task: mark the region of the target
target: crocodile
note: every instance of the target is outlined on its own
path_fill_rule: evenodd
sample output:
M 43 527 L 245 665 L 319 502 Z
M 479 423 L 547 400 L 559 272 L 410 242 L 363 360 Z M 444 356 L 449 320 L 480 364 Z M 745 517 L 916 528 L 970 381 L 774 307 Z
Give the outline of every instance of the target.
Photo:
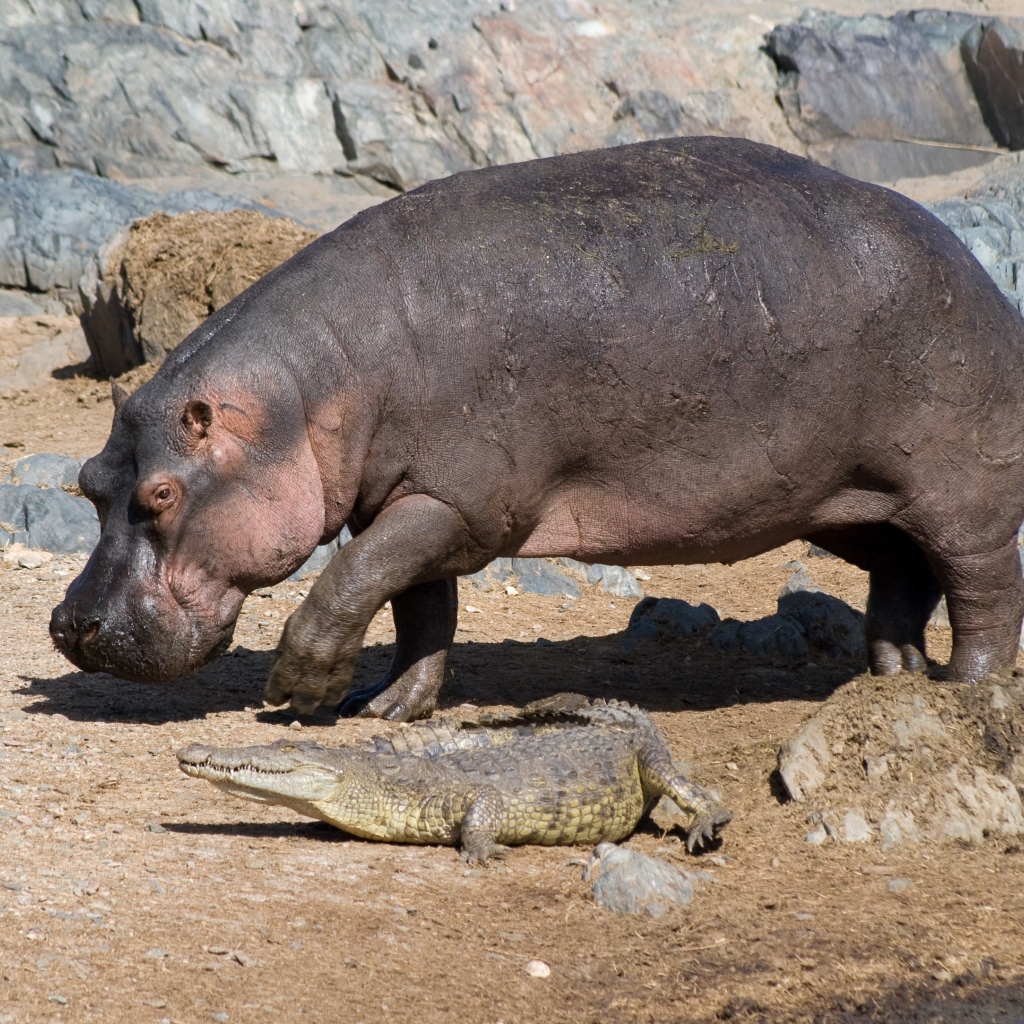
M 689 818 L 685 842 L 690 852 L 714 839 L 732 817 L 708 791 L 688 780 L 673 760 L 663 735 L 645 711 L 619 701 L 587 701 L 577 695 L 562 695 L 535 703 L 515 715 L 485 716 L 472 723 L 449 718 L 414 723 L 391 737 L 376 737 L 357 747 L 327 748 L 313 741 L 283 740 L 264 746 L 217 748 L 195 743 L 178 752 L 179 766 L 187 775 L 207 780 L 230 794 L 290 808 L 363 838 L 406 843 L 457 845 L 467 862 L 486 864 L 491 857 L 502 857 L 510 846 L 594 844 L 626 838 L 661 796 L 668 796 Z

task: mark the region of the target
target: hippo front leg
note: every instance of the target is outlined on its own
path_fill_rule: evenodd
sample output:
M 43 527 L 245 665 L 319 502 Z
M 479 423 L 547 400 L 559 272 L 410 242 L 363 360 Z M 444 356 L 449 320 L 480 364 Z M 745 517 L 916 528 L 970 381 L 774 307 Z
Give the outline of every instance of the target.
M 408 721 L 427 716 L 435 709 L 440 688 L 443 682 L 445 663 L 457 627 L 458 593 L 456 579 L 446 579 L 417 585 L 391 598 L 392 611 L 396 632 L 396 651 L 388 672 L 377 682 L 348 692 L 337 709 L 340 715 L 358 714 L 365 717 L 380 717 L 395 721 Z
M 380 606 L 402 594 L 399 606 L 416 605 L 424 595 L 419 586 L 443 582 L 477 567 L 469 555 L 470 543 L 461 517 L 445 503 L 419 494 L 399 499 L 379 515 L 367 529 L 338 552 L 311 588 L 307 599 L 287 620 L 265 690 L 267 702 L 277 705 L 289 700 L 296 713 L 308 714 L 324 703 L 335 704 L 347 694 L 366 629 Z M 429 693 L 431 685 L 441 685 L 444 655 L 454 633 L 455 608 L 447 609 L 441 629 L 434 624 L 416 641 L 408 637 L 402 644 L 403 624 L 396 622 L 401 637 L 396 655 L 397 683 L 410 684 L 409 703 L 387 709 L 409 719 L 437 695 Z

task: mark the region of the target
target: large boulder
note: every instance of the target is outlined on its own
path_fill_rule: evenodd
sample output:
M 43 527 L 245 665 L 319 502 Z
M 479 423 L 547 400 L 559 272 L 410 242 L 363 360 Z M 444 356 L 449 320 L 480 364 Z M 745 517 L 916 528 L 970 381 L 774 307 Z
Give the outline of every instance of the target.
M 793 23 L 779 25 L 766 37 L 767 48 L 779 68 L 779 101 L 795 134 L 808 146 L 809 156 L 853 176 L 878 181 L 956 171 L 992 159 L 1000 146 L 1024 147 L 1024 95 L 1011 80 L 1021 62 L 1024 23 L 931 10 L 900 13 L 889 18 L 872 15 L 849 17 L 813 9 Z
M 30 548 L 41 549 L 61 554 L 91 552 L 99 539 L 100 528 L 95 509 L 90 502 L 58 488 L 46 489 L 26 484 L 18 485 L 0 485 L 0 546 L 21 543 Z

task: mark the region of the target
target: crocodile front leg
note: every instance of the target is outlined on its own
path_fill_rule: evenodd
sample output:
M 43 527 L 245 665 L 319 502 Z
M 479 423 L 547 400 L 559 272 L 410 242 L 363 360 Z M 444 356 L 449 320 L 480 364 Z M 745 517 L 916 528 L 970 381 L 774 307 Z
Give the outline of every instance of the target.
M 486 789 L 471 796 L 461 824 L 460 854 L 468 863 L 486 865 L 490 857 L 504 858 L 510 847 L 496 843 L 496 837 L 506 825 L 504 804 L 501 795 L 496 790 Z
M 400 499 L 380 514 L 371 525 L 338 552 L 316 581 L 304 603 L 288 618 L 264 692 L 268 702 L 276 705 L 291 700 L 291 706 L 300 714 L 310 714 L 322 703 L 336 703 L 347 693 L 366 629 L 375 613 L 386 601 L 421 584 L 451 578 L 474 569 L 469 553 L 470 545 L 462 519 L 445 503 L 424 495 L 413 495 Z M 404 717 L 415 717 L 413 708 Z
M 664 795 L 673 800 L 682 812 L 690 814 L 691 819 L 686 829 L 686 845 L 689 852 L 714 840 L 718 834 L 732 819 L 732 814 L 716 801 L 706 789 L 690 781 L 678 771 L 664 750 L 656 748 L 648 748 L 641 751 L 638 758 L 641 779 L 645 794 L 650 794 L 652 799 Z

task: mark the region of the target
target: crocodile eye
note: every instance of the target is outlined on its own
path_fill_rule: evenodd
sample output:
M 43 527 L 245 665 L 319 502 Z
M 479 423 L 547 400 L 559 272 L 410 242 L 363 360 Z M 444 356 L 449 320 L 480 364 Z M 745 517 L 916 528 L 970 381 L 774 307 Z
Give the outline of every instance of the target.
M 280 747 L 280 750 L 285 751 L 293 751 L 297 748 L 291 744 L 285 744 Z

